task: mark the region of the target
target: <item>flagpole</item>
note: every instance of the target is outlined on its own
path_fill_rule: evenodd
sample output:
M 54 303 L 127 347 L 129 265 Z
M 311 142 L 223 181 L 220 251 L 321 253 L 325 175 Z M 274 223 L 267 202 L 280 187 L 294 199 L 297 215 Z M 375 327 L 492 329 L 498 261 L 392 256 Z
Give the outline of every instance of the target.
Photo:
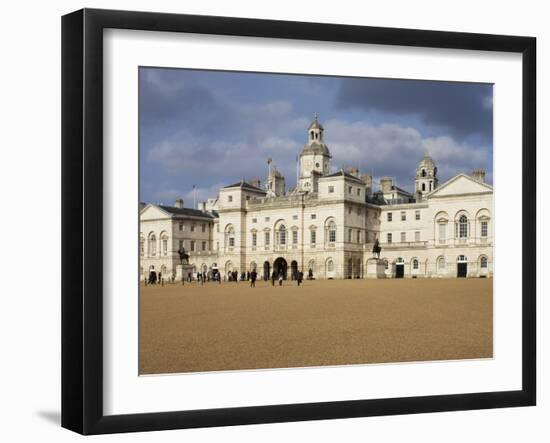
M 296 156 L 296 189 L 298 189 L 299 179 L 299 164 L 298 153 Z
M 196 209 L 196 185 L 193 185 L 193 199 L 194 203 L 193 205 L 193 209 Z

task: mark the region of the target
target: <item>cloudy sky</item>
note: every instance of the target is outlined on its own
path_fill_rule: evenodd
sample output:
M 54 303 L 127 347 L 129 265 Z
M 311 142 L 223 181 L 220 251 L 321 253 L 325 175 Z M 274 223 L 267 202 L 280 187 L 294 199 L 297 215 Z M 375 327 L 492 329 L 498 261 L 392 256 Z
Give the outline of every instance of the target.
M 275 165 L 286 176 L 287 188 L 296 185 L 296 156 L 302 149 L 307 137 L 307 129 L 316 111 L 325 129 L 325 141 L 332 153 L 332 169 L 355 166 L 377 178 L 386 175 L 394 177 L 398 185 L 412 192 L 416 165 L 427 150 L 438 166 L 440 181 L 445 180 L 460 172 L 469 172 L 476 167 L 487 170 L 487 181 L 492 182 L 492 85 L 465 83 L 246 73 L 176 69 L 140 68 L 140 201 L 171 204 L 176 197 L 184 197 L 186 208 L 193 205 L 192 186 L 197 185 L 197 201 L 215 196 L 218 188 L 238 181 L 258 177 L 264 180 L 267 173 L 267 158 L 272 157 Z

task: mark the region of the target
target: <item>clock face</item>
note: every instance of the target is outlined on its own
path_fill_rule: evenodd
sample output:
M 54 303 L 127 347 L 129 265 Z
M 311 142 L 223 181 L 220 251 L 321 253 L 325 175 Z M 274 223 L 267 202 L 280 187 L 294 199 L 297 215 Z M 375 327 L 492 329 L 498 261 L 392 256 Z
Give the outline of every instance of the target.
M 320 165 L 321 164 L 317 163 L 315 165 L 318 169 Z

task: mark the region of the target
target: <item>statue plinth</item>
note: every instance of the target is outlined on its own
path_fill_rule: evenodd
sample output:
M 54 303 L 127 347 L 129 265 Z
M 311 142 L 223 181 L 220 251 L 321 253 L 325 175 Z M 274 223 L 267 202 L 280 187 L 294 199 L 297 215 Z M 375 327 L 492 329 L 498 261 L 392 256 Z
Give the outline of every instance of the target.
M 183 279 L 187 280 L 188 276 L 188 275 L 193 273 L 193 266 L 189 264 L 180 264 L 176 266 L 176 281 L 181 281 L 183 276 Z
M 376 258 L 368 258 L 366 265 L 366 279 L 377 279 L 386 278 L 385 265 L 383 260 Z

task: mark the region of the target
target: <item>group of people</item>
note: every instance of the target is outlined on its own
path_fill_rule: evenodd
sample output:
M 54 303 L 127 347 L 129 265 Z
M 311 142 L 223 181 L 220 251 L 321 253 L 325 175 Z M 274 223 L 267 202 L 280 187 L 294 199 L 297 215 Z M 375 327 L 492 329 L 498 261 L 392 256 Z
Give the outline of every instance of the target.
M 243 272 L 240 274 L 236 271 L 230 271 L 227 275 L 227 281 L 232 281 L 236 282 L 241 281 L 249 281 L 251 287 L 255 287 L 258 276 L 256 269 L 251 270 L 253 271 Z M 196 279 L 202 285 L 206 282 L 212 281 L 221 283 L 221 274 L 216 268 L 210 272 L 197 272 Z M 164 287 L 164 279 L 161 272 L 158 272 L 151 270 L 148 277 L 144 281 L 145 285 L 152 284 L 160 284 Z M 271 280 L 272 286 L 275 286 L 275 282 L 278 281 L 280 287 L 285 279 L 283 271 L 278 272 L 274 271 L 271 275 Z M 304 273 L 300 271 L 294 271 L 293 278 L 299 287 L 302 283 L 304 278 Z M 193 277 L 192 273 L 188 273 L 186 279 L 189 283 L 193 281 Z M 313 280 L 313 273 L 311 269 L 308 270 L 308 279 Z M 175 284 L 175 279 L 173 276 L 170 281 Z M 264 280 L 268 280 L 268 277 L 264 275 Z M 182 284 L 184 284 L 184 279 L 182 279 Z
M 145 285 L 150 284 L 159 284 L 164 285 L 164 280 L 161 272 L 160 271 L 157 276 L 157 273 L 153 270 L 151 270 L 149 274 L 148 278 L 145 279 Z

